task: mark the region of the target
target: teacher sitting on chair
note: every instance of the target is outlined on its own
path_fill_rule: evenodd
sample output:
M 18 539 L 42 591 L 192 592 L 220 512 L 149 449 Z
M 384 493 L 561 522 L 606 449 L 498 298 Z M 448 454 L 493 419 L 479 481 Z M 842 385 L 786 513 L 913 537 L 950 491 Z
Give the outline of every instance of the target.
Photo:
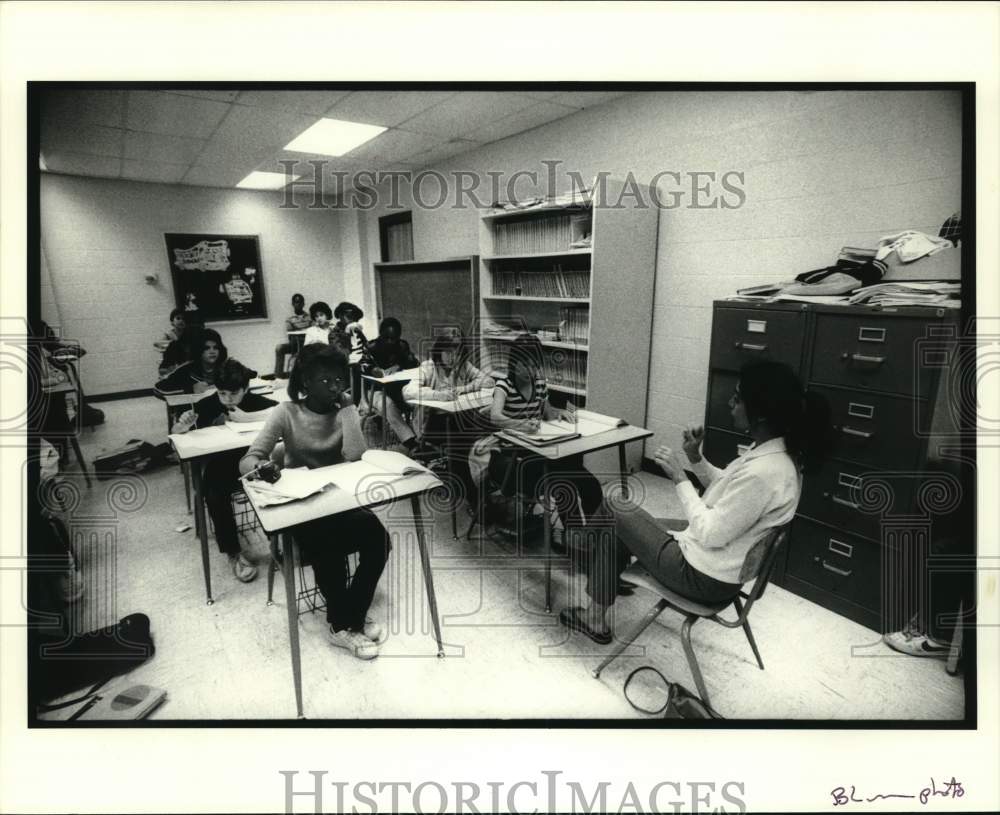
M 745 364 L 729 404 L 735 429 L 750 436 L 754 444 L 724 469 L 715 468 L 701 454 L 703 427 L 686 429 L 683 444 L 686 460 L 669 448 L 660 446 L 653 458 L 675 485 L 687 523 L 673 524 L 673 532 L 636 505 L 616 513 L 616 536 L 600 538 L 589 553 L 587 593 L 592 600 L 589 608 L 566 608 L 560 615 L 560 622 L 604 645 L 613 639 L 606 613 L 616 599 L 620 576 L 632 553 L 662 585 L 690 599 L 706 603 L 725 602 L 740 592 L 739 574 L 748 551 L 770 530 L 788 523 L 794 516 L 801 489 L 801 474 L 816 469 L 829 451 L 831 440 L 830 409 L 820 395 L 804 391 L 795 373 L 787 365 L 771 361 Z M 684 469 L 692 470 L 706 488 L 699 498 Z

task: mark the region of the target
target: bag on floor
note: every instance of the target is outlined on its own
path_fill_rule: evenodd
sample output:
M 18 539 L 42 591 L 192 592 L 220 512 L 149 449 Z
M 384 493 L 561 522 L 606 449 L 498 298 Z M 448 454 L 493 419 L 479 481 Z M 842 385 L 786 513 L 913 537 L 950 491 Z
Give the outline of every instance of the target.
M 51 699 L 82 688 L 91 687 L 84 698 L 114 677 L 125 674 L 147 661 L 155 652 L 148 615 L 140 613 L 128 615 L 115 624 L 98 630 L 71 637 L 63 642 L 39 643 L 35 657 L 35 674 L 32 679 L 41 699 Z
M 95 473 L 99 479 L 107 478 L 119 473 L 134 473 L 145 472 L 166 463 L 172 451 L 168 442 L 155 445 L 133 438 L 120 448 L 102 453 L 94 458 L 93 462 Z
M 679 683 L 670 682 L 659 670 L 651 666 L 642 666 L 632 671 L 625 680 L 623 691 L 626 699 L 635 710 L 651 715 L 660 715 L 668 719 L 722 719 L 723 717 L 696 695 Z M 650 671 L 658 677 L 666 691 L 666 700 L 663 705 L 655 709 L 650 709 L 639 704 L 629 695 L 629 687 L 635 676 L 642 671 Z

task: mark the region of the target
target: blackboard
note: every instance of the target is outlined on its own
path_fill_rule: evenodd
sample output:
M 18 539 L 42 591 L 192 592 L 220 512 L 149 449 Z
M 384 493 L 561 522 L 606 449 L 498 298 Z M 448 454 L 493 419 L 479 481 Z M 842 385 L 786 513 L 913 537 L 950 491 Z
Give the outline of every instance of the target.
M 257 236 L 242 236 L 211 234 L 189 234 L 167 233 L 165 237 L 169 264 L 177 307 L 183 309 L 193 320 L 203 322 L 266 318 L 267 314 L 263 277 Z
M 379 320 L 390 316 L 399 319 L 403 327 L 403 336 L 420 359 L 429 359 L 429 351 L 435 337 L 445 333 L 459 333 L 465 336 L 472 336 L 478 321 L 478 256 L 438 261 L 416 261 L 374 264 L 377 290 Z

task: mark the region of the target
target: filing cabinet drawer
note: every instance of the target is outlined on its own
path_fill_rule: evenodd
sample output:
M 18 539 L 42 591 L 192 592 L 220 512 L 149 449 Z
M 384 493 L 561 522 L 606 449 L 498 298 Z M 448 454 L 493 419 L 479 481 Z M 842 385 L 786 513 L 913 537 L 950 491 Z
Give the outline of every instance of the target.
M 921 438 L 914 426 L 918 423 L 923 425 L 925 434 L 928 413 L 922 400 L 915 405 L 912 398 L 884 396 L 864 391 L 848 391 L 812 385 L 810 390 L 822 395 L 830 405 L 835 435 L 837 457 L 870 465 L 872 469 L 909 469 L 915 464 L 920 450 Z
M 711 372 L 711 382 L 708 400 L 707 421 L 709 426 L 729 431 L 734 431 L 732 415 L 729 403 L 739 380 L 738 374 L 734 372 L 716 370 Z
M 883 514 L 902 513 L 910 504 L 912 493 L 912 484 L 908 479 L 900 477 L 894 479 L 891 473 L 875 473 L 869 466 L 833 460 L 826 462 L 820 472 L 805 477 L 798 510 L 802 514 L 857 535 L 861 535 L 876 540 L 880 540 Z M 890 505 L 881 510 L 873 512 L 880 496 L 873 496 L 864 509 L 862 497 L 864 482 L 862 476 L 867 474 L 869 478 L 888 483 L 891 493 Z
M 882 548 L 880 544 L 833 529 L 797 516 L 793 523 L 789 539 L 789 549 L 786 565 L 787 574 L 837 596 L 851 603 L 876 611 L 880 609 L 881 597 Z
M 932 377 L 915 377 L 915 371 L 919 340 L 926 342 L 927 319 L 898 317 L 817 314 L 811 379 L 816 382 L 910 395 L 918 385 L 921 390 L 920 396 L 928 396 Z
M 799 373 L 803 345 L 805 312 L 797 312 L 723 308 L 714 310 L 711 355 L 712 366 L 737 372 L 744 363 L 757 360 L 773 360 L 786 363 Z
M 750 438 L 745 435 L 723 431 L 709 427 L 706 431 L 706 438 L 703 444 L 703 455 L 716 467 L 723 468 L 738 457 L 742 451 L 748 449 L 752 442 Z

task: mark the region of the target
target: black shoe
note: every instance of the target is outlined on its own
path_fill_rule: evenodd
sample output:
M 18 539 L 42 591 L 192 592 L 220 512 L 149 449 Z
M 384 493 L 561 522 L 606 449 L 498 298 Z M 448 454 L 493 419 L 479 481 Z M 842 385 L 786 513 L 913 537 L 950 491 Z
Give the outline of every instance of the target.
M 259 378 L 266 381 L 272 381 L 276 379 L 278 375 L 271 373 L 273 374 L 264 374 Z
M 635 584 L 623 579 L 619 579 L 618 583 L 617 594 L 620 596 L 632 596 L 636 587 Z
M 596 643 L 603 645 L 611 643 L 613 637 L 610 631 L 602 632 L 597 631 L 590 627 L 584 618 L 584 609 L 580 607 L 571 607 L 561 611 L 559 615 L 559 620 L 561 624 L 572 630 L 582 633 Z

